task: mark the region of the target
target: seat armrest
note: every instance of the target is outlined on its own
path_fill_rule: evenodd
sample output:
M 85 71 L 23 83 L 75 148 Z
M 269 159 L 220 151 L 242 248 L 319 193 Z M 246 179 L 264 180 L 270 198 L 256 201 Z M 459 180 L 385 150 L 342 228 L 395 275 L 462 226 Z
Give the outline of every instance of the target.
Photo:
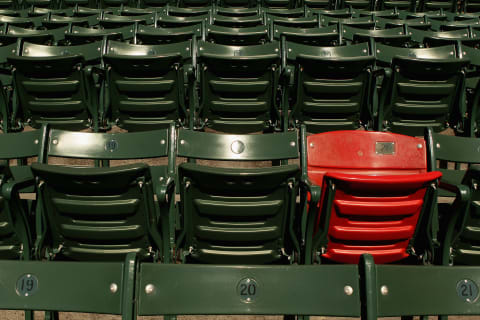
M 7 182 L 2 187 L 2 195 L 6 200 L 10 200 L 14 194 L 18 192 L 20 190 L 30 186 L 34 185 L 35 181 L 33 177 L 30 177 L 25 179 Z

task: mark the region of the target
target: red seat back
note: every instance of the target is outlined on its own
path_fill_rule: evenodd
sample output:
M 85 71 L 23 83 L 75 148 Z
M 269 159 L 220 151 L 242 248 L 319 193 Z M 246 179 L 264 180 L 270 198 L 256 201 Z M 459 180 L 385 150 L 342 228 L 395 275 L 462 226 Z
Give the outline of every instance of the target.
M 425 141 L 422 139 L 391 133 L 360 131 L 335 131 L 315 135 L 307 137 L 307 164 L 309 177 L 315 183 L 322 186 L 322 195 L 319 206 L 319 214 L 326 203 L 327 178 L 335 184 L 335 193 L 328 230 L 328 244 L 323 257 L 342 263 L 357 263 L 362 253 L 370 253 L 374 258 L 376 263 L 385 263 L 397 261 L 408 257 L 407 247 L 416 229 L 418 220 L 423 208 L 426 189 L 442 175 L 438 172 L 427 172 L 427 163 Z M 320 215 L 317 219 L 316 232 L 319 228 Z

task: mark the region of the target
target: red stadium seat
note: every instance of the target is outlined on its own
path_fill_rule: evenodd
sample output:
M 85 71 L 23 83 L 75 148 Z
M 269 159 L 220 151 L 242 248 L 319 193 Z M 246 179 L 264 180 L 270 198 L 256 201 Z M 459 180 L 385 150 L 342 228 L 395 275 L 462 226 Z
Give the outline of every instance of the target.
M 315 185 L 322 186 L 322 192 L 317 208 L 316 217 L 309 217 L 313 236 L 308 239 L 314 242 L 312 250 L 320 252 L 323 258 L 342 263 L 357 263 L 362 253 L 370 253 L 374 258 L 376 263 L 390 263 L 406 258 L 415 250 L 414 235 L 425 230 L 418 230 L 419 222 L 430 219 L 431 200 L 435 192 L 433 186 L 441 176 L 441 172 L 427 172 L 426 142 L 422 139 L 392 133 L 359 131 L 336 131 L 308 136 L 306 140 L 307 168 L 308 177 Z M 315 247 L 315 238 L 319 239 L 319 247 Z M 322 244 L 321 237 L 322 232 L 326 243 Z

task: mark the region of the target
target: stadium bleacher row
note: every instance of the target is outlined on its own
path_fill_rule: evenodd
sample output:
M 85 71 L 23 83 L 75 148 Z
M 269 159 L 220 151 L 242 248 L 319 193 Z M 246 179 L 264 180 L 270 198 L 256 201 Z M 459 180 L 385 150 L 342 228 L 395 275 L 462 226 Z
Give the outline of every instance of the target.
M 172 320 L 177 315 L 226 314 L 255 315 L 284 315 L 286 320 L 314 315 L 358 317 L 370 320 L 385 316 L 402 316 L 404 320 L 417 316 L 480 315 L 480 223 L 477 198 L 480 176 L 479 104 L 480 92 L 480 5 L 474 1 L 335 0 L 176 0 L 0 0 L 0 109 L 1 113 L 0 162 L 0 309 L 25 310 L 25 320 L 33 320 L 33 310 L 45 311 L 46 320 L 56 320 L 60 311 L 118 314 L 125 320 L 160 314 Z M 71 159 L 90 162 L 92 167 L 67 165 Z

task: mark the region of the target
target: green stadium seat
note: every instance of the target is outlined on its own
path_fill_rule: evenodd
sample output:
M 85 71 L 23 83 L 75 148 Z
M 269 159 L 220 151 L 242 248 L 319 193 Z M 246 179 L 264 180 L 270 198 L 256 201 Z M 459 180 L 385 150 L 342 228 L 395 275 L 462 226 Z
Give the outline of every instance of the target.
M 180 189 L 180 211 L 182 219 L 182 232 L 178 238 L 178 248 L 181 248 L 183 260 L 188 263 L 225 264 L 287 264 L 294 261 L 299 249 L 299 244 L 293 229 L 295 218 L 295 202 L 300 174 L 299 165 L 284 165 L 261 168 L 223 168 L 201 165 L 190 162 L 180 164 L 178 170 Z M 298 158 L 298 142 L 296 132 L 279 133 L 258 135 L 230 135 L 198 132 L 180 129 L 177 138 L 177 156 L 193 159 L 230 160 L 243 161 L 282 160 Z
M 95 16 L 87 17 L 68 17 L 51 15 L 47 20 L 42 22 L 42 26 L 47 29 L 56 29 L 62 27 L 76 26 L 85 27 L 89 27 L 91 20 L 95 25 L 98 21 Z
M 38 157 L 41 153 L 41 146 L 42 134 L 39 130 L 27 132 L 2 134 L 0 136 L 0 158 L 3 162 L 0 165 L 0 172 L 2 193 L 0 197 L 1 201 L 0 214 L 0 260 L 11 259 L 31 260 L 33 245 L 33 231 L 28 208 L 19 197 L 19 193 L 25 191 L 31 192 L 31 189 L 24 189 L 34 186 L 34 179 L 29 166 L 19 163 L 15 166 L 8 165 L 11 160 L 20 160 L 28 158 Z
M 257 16 L 235 17 L 218 15 L 214 15 L 211 20 L 212 24 L 225 27 L 236 28 L 242 28 L 259 26 L 264 24 L 264 20 L 263 16 Z
M 318 9 L 331 9 L 331 6 L 330 1 L 326 0 L 304 0 L 304 4 L 309 8 Z
M 193 26 L 198 24 L 205 23 L 210 21 L 210 14 L 205 15 L 190 17 L 182 17 L 162 15 L 159 15 L 157 19 L 157 23 L 156 27 L 167 28 L 177 28 L 182 27 Z
M 214 13 L 218 15 L 229 16 L 237 17 L 254 16 L 259 14 L 259 12 L 258 7 L 249 8 L 248 3 L 246 7 L 216 7 Z M 246 2 L 250 1 L 246 0 Z
M 315 28 L 319 27 L 319 25 L 318 16 L 303 17 L 297 18 L 276 17 L 274 16 L 267 16 L 267 24 L 272 25 L 270 24 L 281 26 L 301 28 Z
M 268 27 L 264 26 L 260 26 L 243 28 L 235 28 L 225 27 L 213 25 L 208 25 L 206 28 L 206 36 L 205 34 L 206 41 L 219 44 L 226 45 L 240 46 L 249 45 L 256 45 L 263 44 L 269 41 L 269 36 Z
M 39 30 L 27 29 L 16 27 L 12 25 L 8 27 L 6 34 L 0 36 L 1 41 L 4 46 L 9 44 L 16 43 L 18 39 L 22 39 L 22 41 L 27 42 L 39 44 L 50 45 L 61 39 L 55 39 L 54 34 L 51 30 Z M 67 28 L 62 28 L 64 33 L 67 31 Z
M 465 86 L 465 79 L 464 72 L 469 63 L 468 59 L 456 59 L 455 54 L 455 45 L 432 48 L 415 49 L 392 47 L 377 43 L 376 48 L 377 63 L 391 66 L 385 74 L 382 93 L 379 104 L 377 126 L 378 130 L 389 130 L 400 133 L 417 136 L 421 135 L 425 127 L 432 127 L 436 132 L 441 131 L 449 126 L 460 131 L 465 113 L 465 106 L 462 99 Z
M 119 28 L 127 26 L 132 26 L 136 24 L 142 24 L 151 25 L 155 23 L 155 14 L 150 14 L 139 16 L 120 16 L 108 14 L 104 14 L 102 18 L 99 21 L 100 26 L 107 29 L 112 28 Z
M 316 28 L 307 28 L 307 29 L 291 27 L 274 26 L 273 32 L 273 36 L 274 40 L 280 41 L 283 36 L 287 41 L 308 45 L 315 46 L 335 46 L 340 44 L 341 37 L 338 32 L 338 26 L 333 25 L 328 27 Z
M 188 8 L 176 7 L 168 6 L 166 11 L 167 15 L 172 16 L 186 17 L 203 16 L 211 13 L 212 9 L 211 7 L 198 7 Z
M 317 47 L 291 43 L 287 43 L 287 63 L 295 65 L 295 71 L 292 67 L 285 71 L 285 82 L 290 84 L 293 89 L 285 90 L 287 93 L 294 92 L 291 97 L 284 97 L 284 106 L 283 115 L 286 116 L 288 112 L 286 102 L 292 101 L 292 109 L 289 120 L 297 125 L 305 124 L 308 131 L 313 133 L 335 130 L 356 129 L 362 126 L 371 126 L 372 122 L 371 90 L 373 70 L 375 59 L 369 52 L 368 43 L 335 47 Z
M 438 234 L 439 240 L 442 245 L 440 258 L 442 265 L 473 265 L 478 266 L 480 262 L 480 251 L 477 244 L 478 232 L 477 227 L 479 223 L 477 215 L 478 209 L 477 199 L 478 169 L 480 159 L 478 155 L 479 145 L 478 140 L 473 138 L 457 137 L 438 134 L 429 129 L 425 134 L 429 154 L 429 170 L 440 170 L 443 175 L 440 185 L 439 195 L 445 197 L 455 197 L 453 204 L 439 203 L 440 229 Z M 454 165 L 448 166 L 448 163 L 454 163 Z
M 279 118 L 277 103 L 277 88 L 281 63 L 280 57 L 280 46 L 278 42 L 274 42 L 255 46 L 228 46 L 198 41 L 198 67 L 200 74 L 200 92 L 201 98 L 197 124 L 201 127 L 206 126 L 219 131 L 241 133 L 272 130 Z
M 182 42 L 186 41 L 191 40 L 195 37 L 198 39 L 202 37 L 203 31 L 202 33 L 203 27 L 201 23 L 196 25 L 173 28 L 156 28 L 152 26 L 138 25 L 136 36 L 137 44 L 152 45 L 166 44 Z
M 117 40 L 119 41 L 132 39 L 134 36 L 134 26 L 127 26 L 119 28 L 113 29 L 104 29 L 88 28 L 73 26 L 71 32 L 65 33 L 65 40 L 68 45 L 80 45 L 105 40 L 103 39 L 112 40 Z
M 27 124 L 38 129 L 43 123 L 50 123 L 53 127 L 66 128 L 74 130 L 82 130 L 90 127 L 95 131 L 98 125 L 98 100 L 93 81 L 85 67 L 99 64 L 103 45 L 101 41 L 77 46 L 47 46 L 28 43 L 24 43 L 21 55 L 8 57 L 8 61 L 15 69 L 14 73 L 15 93 L 19 103 L 13 107 L 12 116 L 14 120 L 19 119 L 22 124 Z
M 201 7 L 210 6 L 214 3 L 213 2 L 212 0 L 179 0 L 178 2 L 180 7 Z
M 269 16 L 273 16 L 287 18 L 298 18 L 305 17 L 305 13 L 306 13 L 304 8 L 288 9 L 288 10 L 281 8 L 268 8 L 264 7 L 263 10 L 264 13 Z
M 103 60 L 106 65 L 107 72 L 106 76 L 110 102 L 105 117 L 110 118 L 118 126 L 129 131 L 148 130 L 166 128 L 172 123 L 179 125 L 187 125 L 187 103 L 184 83 L 188 83 L 189 92 L 190 111 L 194 110 L 193 103 L 193 84 L 194 76 L 192 67 L 185 64 L 191 63 L 192 41 L 161 45 L 135 45 L 110 40 L 107 46 L 107 54 L 103 56 Z
M 76 167 L 46 164 L 49 157 L 61 157 L 82 159 L 115 160 L 157 158 L 171 157 L 173 138 L 172 128 L 139 133 L 94 133 L 76 132 L 53 129 L 48 132 L 49 138 L 46 142 L 46 160 L 32 165 L 32 171 L 38 182 L 38 192 L 39 204 L 37 212 L 37 228 L 36 253 L 38 258 L 44 257 L 50 260 L 101 261 L 123 261 L 128 253 L 133 253 L 141 260 L 170 262 L 171 258 L 169 226 L 170 200 L 174 191 L 173 167 L 163 166 L 152 168 L 143 163 L 138 163 L 109 167 Z
M 411 28 L 423 30 L 429 30 L 431 27 L 431 23 L 425 20 L 425 18 L 419 17 L 421 18 L 403 19 L 388 19 L 377 17 L 376 20 L 377 27 L 389 29 L 390 28 L 394 28 L 403 27 L 409 29 Z
M 374 44 L 379 43 L 391 46 L 406 47 L 410 44 L 411 38 L 410 36 L 405 34 L 403 27 L 380 30 L 368 30 L 360 29 L 344 26 L 342 31 L 344 31 L 343 36 L 348 40 L 353 33 L 352 41 L 355 43 L 369 42 L 371 45 L 371 53 L 375 52 Z
M 284 0 L 261 0 L 261 4 L 263 8 L 264 7 L 274 9 L 291 9 L 295 8 L 296 1 Z M 288 10 L 283 10 L 286 11 Z

